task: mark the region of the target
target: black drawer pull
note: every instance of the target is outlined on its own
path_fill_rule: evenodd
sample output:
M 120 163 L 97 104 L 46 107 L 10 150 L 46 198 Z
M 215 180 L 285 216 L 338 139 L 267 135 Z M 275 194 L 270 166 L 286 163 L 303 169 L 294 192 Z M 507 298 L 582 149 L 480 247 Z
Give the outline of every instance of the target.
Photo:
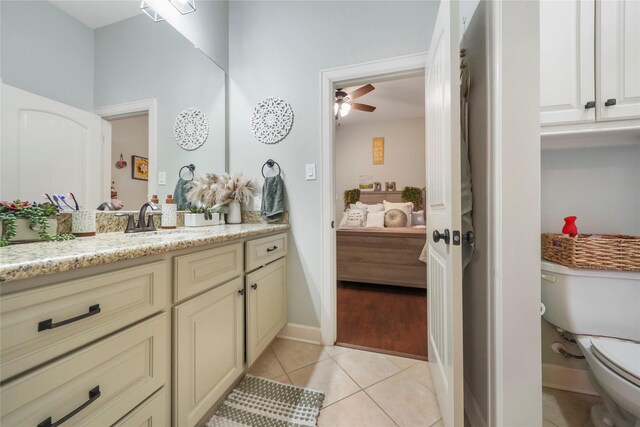
M 278 248 L 278 247 L 274 245 L 274 246 L 270 248 L 266 248 L 268 249 L 265 251 L 270 252 L 277 250 Z
M 612 106 L 616 105 L 617 102 L 615 98 L 612 98 L 607 100 L 604 105 L 608 107 L 608 106 Z
M 62 418 L 53 423 L 51 417 L 48 418 L 37 425 L 37 427 L 56 427 L 62 424 L 80 412 L 92 403 L 101 396 L 99 385 L 89 391 L 89 399 L 82 404 L 78 407 L 66 415 Z
M 589 101 L 585 104 L 584 108 L 587 109 L 595 108 L 596 106 L 596 105 L 595 101 Z
M 38 327 L 38 332 L 46 330 L 52 329 L 66 325 L 83 319 L 92 316 L 99 314 L 101 311 L 99 304 L 89 306 L 89 309 L 87 313 L 71 318 L 55 323 L 54 324 L 53 319 L 49 319 L 39 322 Z

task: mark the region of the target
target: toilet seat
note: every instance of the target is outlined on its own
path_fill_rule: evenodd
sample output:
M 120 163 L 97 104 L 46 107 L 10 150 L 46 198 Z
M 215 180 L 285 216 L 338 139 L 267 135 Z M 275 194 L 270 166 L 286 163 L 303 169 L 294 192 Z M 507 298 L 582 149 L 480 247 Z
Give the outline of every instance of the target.
M 640 387 L 640 343 L 624 340 L 602 337 L 593 337 L 590 339 L 592 352 L 597 358 L 601 362 L 614 372 L 639 387 Z

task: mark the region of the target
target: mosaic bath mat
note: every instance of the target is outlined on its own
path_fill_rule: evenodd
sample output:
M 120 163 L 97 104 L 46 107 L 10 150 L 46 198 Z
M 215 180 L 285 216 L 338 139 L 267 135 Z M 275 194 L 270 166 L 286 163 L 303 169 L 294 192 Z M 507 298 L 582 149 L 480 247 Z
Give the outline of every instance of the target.
M 214 415 L 207 423 L 207 427 L 312 427 L 316 426 L 317 418 L 325 396 L 324 393 L 309 389 L 297 387 L 250 375 L 246 375 L 239 385 L 234 389 Z

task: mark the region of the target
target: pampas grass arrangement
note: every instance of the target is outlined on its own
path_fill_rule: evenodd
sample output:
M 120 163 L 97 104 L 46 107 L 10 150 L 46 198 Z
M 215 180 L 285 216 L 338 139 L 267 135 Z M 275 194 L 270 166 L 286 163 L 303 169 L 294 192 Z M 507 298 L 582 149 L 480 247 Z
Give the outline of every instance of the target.
M 214 208 L 235 201 L 242 203 L 248 201 L 257 189 L 256 183 L 253 179 L 246 177 L 241 173 L 231 176 L 225 173 L 223 174 L 207 174 L 203 177 L 197 178 L 192 181 L 190 188 L 186 195 L 188 202 L 195 206 L 201 206 L 207 208 Z

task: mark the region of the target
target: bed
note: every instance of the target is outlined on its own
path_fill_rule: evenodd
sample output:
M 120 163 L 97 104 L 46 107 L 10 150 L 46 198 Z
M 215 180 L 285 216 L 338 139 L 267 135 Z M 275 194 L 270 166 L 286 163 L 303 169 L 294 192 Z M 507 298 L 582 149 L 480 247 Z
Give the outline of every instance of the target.
M 426 265 L 418 260 L 426 242 L 426 227 L 399 227 L 395 228 L 348 228 L 338 229 L 336 238 L 337 252 L 337 280 L 344 281 L 419 288 L 426 288 Z M 401 201 L 400 192 L 361 192 L 360 201 L 366 204 L 380 203 L 384 200 L 395 202 Z

